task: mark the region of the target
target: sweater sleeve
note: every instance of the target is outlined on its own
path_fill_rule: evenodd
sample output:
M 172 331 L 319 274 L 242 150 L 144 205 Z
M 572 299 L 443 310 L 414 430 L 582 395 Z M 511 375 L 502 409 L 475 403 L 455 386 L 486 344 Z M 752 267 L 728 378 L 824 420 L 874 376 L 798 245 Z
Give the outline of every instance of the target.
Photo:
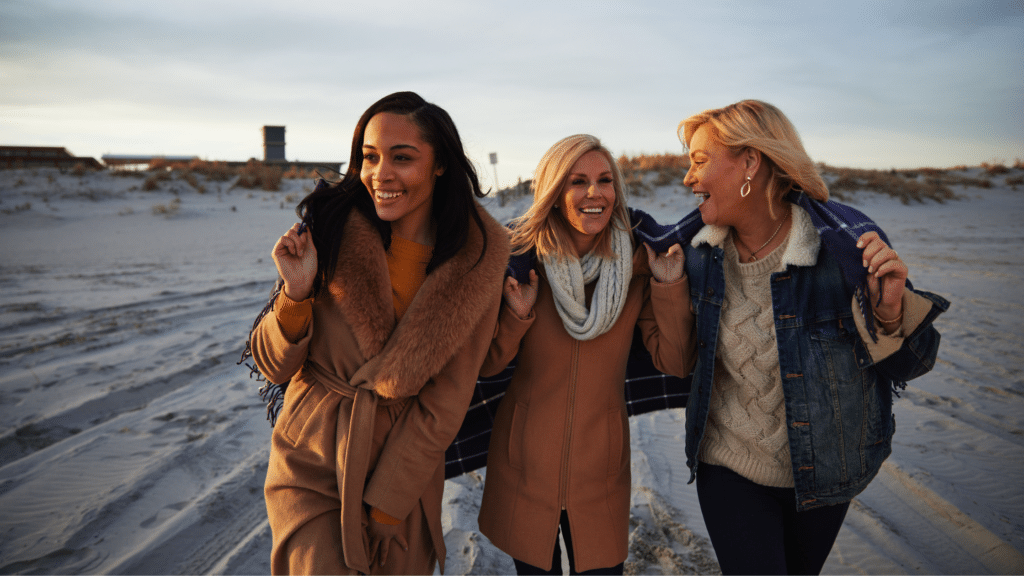
M 696 359 L 696 342 L 695 319 L 689 305 L 689 287 L 688 278 L 685 274 L 681 279 L 674 282 L 665 283 L 659 282 L 652 277 L 645 290 L 643 307 L 637 321 L 645 346 L 651 354 L 654 365 L 659 371 L 679 377 L 684 378 L 692 372 Z
M 363 496 L 366 503 L 396 518 L 406 518 L 423 494 L 437 467 L 443 465 L 445 452 L 460 428 L 474 391 L 480 367 L 488 351 L 501 303 L 499 298 L 474 329 L 474 333 L 441 372 L 432 377 L 401 413 L 386 441 L 376 467 L 369 480 Z
M 858 332 L 868 351 L 874 363 L 878 363 L 898 351 L 903 344 L 906 336 L 912 334 L 922 322 L 931 308 L 932 302 L 908 289 L 904 291 L 902 302 L 903 316 L 903 321 L 900 327 L 894 332 L 890 334 L 883 333 L 880 329 L 876 331 L 878 338 L 877 343 L 869 336 L 862 313 L 855 297 L 851 301 L 854 318 Z
M 287 382 L 301 367 L 306 359 L 313 324 L 312 299 L 307 299 L 299 302 L 289 299 L 282 290 L 274 304 L 274 313 L 265 316 L 253 334 L 251 343 L 253 359 L 263 375 L 271 382 L 278 383 Z

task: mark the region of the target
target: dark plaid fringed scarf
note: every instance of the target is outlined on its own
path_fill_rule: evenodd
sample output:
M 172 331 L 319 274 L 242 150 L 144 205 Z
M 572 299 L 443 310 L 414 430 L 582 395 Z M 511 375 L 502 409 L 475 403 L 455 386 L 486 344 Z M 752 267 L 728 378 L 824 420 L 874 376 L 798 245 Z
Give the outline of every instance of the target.
M 859 237 L 869 231 L 876 231 L 884 242 L 891 246 L 888 237 L 881 228 L 863 213 L 849 206 L 830 200 L 823 202 L 812 199 L 805 192 L 793 190 L 785 198 L 805 210 L 815 227 L 821 240 L 821 250 L 833 254 L 839 263 L 847 287 L 855 296 L 862 313 L 869 334 L 877 343 L 877 333 L 873 316 L 868 298 L 867 271 L 863 264 L 862 250 L 855 246 Z M 663 226 L 654 221 L 649 215 L 639 210 L 631 209 L 631 217 L 635 226 L 634 233 L 640 240 L 649 244 L 658 252 L 663 252 L 676 243 L 687 245 L 703 226 L 698 208 L 675 224 Z M 908 279 L 907 288 L 912 287 Z
M 254 362 L 246 363 L 252 356 L 251 343 L 252 335 L 265 316 L 273 311 L 275 302 L 284 286 L 283 280 L 279 275 L 267 303 L 255 319 L 250 330 L 242 353 L 237 365 L 245 364 L 250 371 L 249 377 L 264 383 L 258 390 L 262 401 L 267 404 L 267 418 L 273 426 L 282 407 L 284 395 L 289 382 L 275 383 L 268 381 Z M 322 177 L 315 180 L 314 192 L 320 192 L 332 184 Z M 297 232 L 300 236 L 306 229 L 309 224 L 308 219 L 303 219 Z
M 798 191 L 792 191 L 786 199 L 803 208 L 811 219 L 821 238 L 821 249 L 832 253 L 840 264 L 846 284 L 856 296 L 870 335 L 877 340 L 875 324 L 867 297 L 866 270 L 862 264 L 862 251 L 856 247 L 857 239 L 866 232 L 874 230 L 888 244 L 888 236 L 872 220 L 858 210 L 833 201 L 819 202 Z M 500 401 L 509 385 L 516 363 L 515 358 L 506 369 L 496 376 L 478 380 L 471 404 L 458 435 L 446 452 L 446 478 L 450 478 L 485 466 L 488 446 L 494 418 Z M 685 407 L 689 395 L 690 378 L 682 379 L 660 373 L 655 368 L 636 330 L 627 366 L 626 391 L 627 410 L 630 416 L 671 408 Z M 687 245 L 704 225 L 699 210 L 695 210 L 675 224 L 661 226 L 649 215 L 640 210 L 629 209 L 634 234 L 638 240 L 650 244 L 657 252 L 663 252 L 673 244 Z M 273 423 L 280 408 L 287 383 L 277 384 L 265 381 L 255 364 L 247 364 L 253 376 L 266 383 L 260 388 L 261 397 L 268 403 L 268 418 Z M 530 269 L 537 269 L 536 253 L 532 253 L 511 257 L 506 275 L 528 283 Z M 253 330 L 271 310 L 280 287 L 280 281 L 272 294 L 270 300 L 253 324 Z M 252 356 L 248 340 L 239 365 Z
M 240 359 L 237 363 L 238 365 L 245 364 L 250 371 L 249 376 L 264 384 L 258 390 L 262 401 L 267 404 L 267 418 L 273 427 L 281 407 L 282 409 L 284 394 L 289 382 L 279 383 L 273 383 L 266 379 L 254 362 L 250 363 L 245 363 L 252 358 L 251 341 L 253 333 L 266 315 L 273 311 L 276 300 L 284 285 L 283 280 L 279 277 L 272 290 L 268 302 L 257 316 L 251 328 Z

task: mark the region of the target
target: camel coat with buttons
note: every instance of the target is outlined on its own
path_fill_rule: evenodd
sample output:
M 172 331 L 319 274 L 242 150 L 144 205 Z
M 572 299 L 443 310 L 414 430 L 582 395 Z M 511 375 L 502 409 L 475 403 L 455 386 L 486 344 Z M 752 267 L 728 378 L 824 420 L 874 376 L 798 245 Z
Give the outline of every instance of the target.
M 575 568 L 580 571 L 614 566 L 626 560 L 630 493 L 630 442 L 624 391 L 626 365 L 635 325 L 639 327 L 658 370 L 685 378 L 694 366 L 693 318 L 689 306 L 687 278 L 664 284 L 652 280 L 642 247 L 634 253 L 634 272 L 622 313 L 611 330 L 589 341 L 574 340 L 562 325 L 544 271 L 538 269 L 539 289 L 534 309 L 526 320 L 518 317 L 506 306 L 502 306 L 498 330 L 481 372 L 485 377 L 500 372 L 518 352 L 518 362 L 512 380 L 497 412 L 489 448 L 485 489 L 479 519 L 480 530 L 499 548 L 518 560 L 549 570 L 562 509 L 567 510 L 574 551 Z M 594 283 L 586 287 L 589 299 Z

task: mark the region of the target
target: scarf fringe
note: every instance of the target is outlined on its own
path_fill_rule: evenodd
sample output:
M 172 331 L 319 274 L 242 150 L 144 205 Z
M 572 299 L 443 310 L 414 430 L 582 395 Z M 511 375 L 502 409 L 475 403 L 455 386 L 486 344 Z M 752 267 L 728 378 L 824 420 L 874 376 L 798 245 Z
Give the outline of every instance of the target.
M 266 382 L 259 390 L 260 398 L 266 403 L 267 419 L 270 423 L 272 428 L 275 426 L 277 418 L 283 406 L 284 397 L 288 384 L 274 384 L 268 381 L 264 381 Z
M 251 343 L 253 334 L 265 316 L 274 310 L 274 305 L 284 285 L 283 279 L 278 278 L 272 291 L 268 302 L 257 316 L 251 328 L 243 351 L 237 365 L 244 364 L 250 370 L 249 378 L 264 383 L 258 390 L 261 400 L 267 404 L 267 419 L 273 427 L 276 423 L 276 419 L 283 406 L 283 401 L 288 382 L 277 384 L 269 381 L 254 362 L 246 363 L 248 359 L 252 358 L 252 352 Z
M 878 342 L 877 330 L 874 319 L 874 315 L 872 311 L 868 297 L 868 292 L 865 281 L 863 284 L 856 287 L 854 295 L 865 322 L 865 327 L 867 332 L 874 342 Z

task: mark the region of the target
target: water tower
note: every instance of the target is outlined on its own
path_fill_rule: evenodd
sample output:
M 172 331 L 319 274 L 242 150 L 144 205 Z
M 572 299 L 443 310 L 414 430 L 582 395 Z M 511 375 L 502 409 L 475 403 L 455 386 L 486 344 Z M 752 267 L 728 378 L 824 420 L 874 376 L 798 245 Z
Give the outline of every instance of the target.
M 285 126 L 263 126 L 264 152 L 264 162 L 285 162 Z

